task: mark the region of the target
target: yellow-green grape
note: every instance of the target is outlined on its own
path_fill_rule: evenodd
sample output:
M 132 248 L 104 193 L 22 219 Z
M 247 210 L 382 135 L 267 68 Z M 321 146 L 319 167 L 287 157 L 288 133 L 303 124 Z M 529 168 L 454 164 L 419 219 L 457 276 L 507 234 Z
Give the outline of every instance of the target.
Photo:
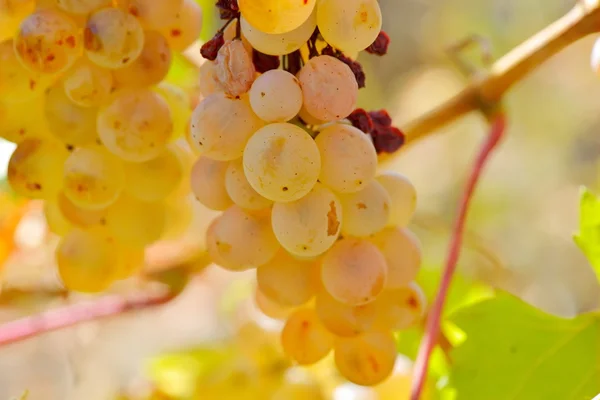
M 316 312 L 324 326 L 331 332 L 337 336 L 348 337 L 356 336 L 370 329 L 375 320 L 377 308 L 375 306 L 377 301 L 362 305 L 356 306 L 351 306 L 340 302 L 335 299 L 325 291 L 321 290 L 316 296 L 315 307 Z
M 226 191 L 230 198 L 234 203 L 242 208 L 250 210 L 262 210 L 270 207 L 273 203 L 272 201 L 262 196 L 254 190 L 248 181 L 244 172 L 243 164 L 241 160 L 236 160 L 230 162 L 227 168 L 225 179 L 225 185 Z
M 326 42 L 344 52 L 351 53 L 362 51 L 373 43 L 381 30 L 382 22 L 382 16 L 380 7 L 377 0 L 321 0 L 318 5 L 317 10 L 317 24 L 320 32 Z
M 227 161 L 239 158 L 243 155 L 245 146 L 251 136 L 264 124 L 252 111 L 247 95 L 239 98 L 231 98 L 222 93 L 215 93 L 202 100 L 192 113 L 190 128 L 191 147 L 199 154 L 217 160 Z
M 108 100 L 113 86 L 113 78 L 110 70 L 101 67 L 89 61 L 86 57 L 82 57 L 66 74 L 63 80 L 64 90 L 67 97 L 74 103 L 82 107 L 95 107 L 99 106 Z
M 4 102 L 17 103 L 28 101 L 42 94 L 52 81 L 52 77 L 46 76 L 39 72 L 29 70 L 25 68 L 15 53 L 12 39 L 8 39 L 0 43 L 0 101 Z
M 155 90 L 167 103 L 171 112 L 173 123 L 173 132 L 171 140 L 177 139 L 183 136 L 186 130 L 191 114 L 191 103 L 190 98 L 184 90 L 177 86 L 168 82 L 161 82 L 156 86 Z
M 256 76 L 256 71 L 252 59 L 251 54 L 247 52 L 241 40 L 235 39 L 230 41 L 226 41 L 223 46 L 219 49 L 217 57 L 215 61 L 217 79 L 218 79 L 226 94 L 232 97 L 240 96 L 249 91 Z
M 199 90 L 202 96 L 207 97 L 215 93 L 224 92 L 224 89 L 218 79 L 216 70 L 216 66 L 215 62 L 206 60 L 202 65 L 199 70 L 198 82 L 199 86 Z
M 183 0 L 117 0 L 117 4 L 122 8 L 140 20 L 143 25 L 147 28 L 153 29 L 165 26 L 173 21 L 178 13 L 182 10 Z
M 386 260 L 381 252 L 376 246 L 365 240 L 354 238 L 344 238 L 335 243 L 325 255 L 322 262 L 321 277 L 324 288 L 331 296 L 342 303 L 354 306 L 365 304 L 374 301 L 377 296 L 384 288 L 386 282 L 387 272 Z
M 154 85 L 162 81 L 168 73 L 171 63 L 171 51 L 165 37 L 156 31 L 144 31 L 144 44 L 141 53 L 133 62 L 122 68 L 114 70 L 114 79 L 119 87 L 144 87 Z
M 32 138 L 50 138 L 44 115 L 44 97 L 41 96 L 22 103 L 2 103 L 0 100 L 0 137 L 17 144 Z
M 75 146 L 85 145 L 93 142 L 97 139 L 96 130 L 97 108 L 81 107 L 70 100 L 63 89 L 63 85 L 59 83 L 48 90 L 45 95 L 45 108 L 44 112 L 48 127 L 51 133 L 62 142 L 68 145 Z
M 355 127 L 344 124 L 335 124 L 320 132 L 315 141 L 321 154 L 322 166 L 319 178 L 321 182 L 330 187 L 336 192 L 345 193 L 357 192 L 363 188 L 375 177 L 377 166 L 377 154 L 370 137 Z
M 82 50 L 82 39 L 77 24 L 66 14 L 56 9 L 45 9 L 35 11 L 22 21 L 14 40 L 14 46 L 17 55 L 23 64 L 32 71 L 47 74 L 56 74 L 64 71 L 74 64 Z
M 310 16 L 317 2 L 316 0 L 238 0 L 239 7 L 242 15 L 252 26 L 261 31 L 270 34 L 278 34 L 292 31 L 304 23 Z
M 295 76 L 288 72 L 283 70 L 271 70 L 264 73 L 255 80 L 249 92 L 250 103 L 254 112 L 263 120 L 269 122 L 285 122 L 295 117 L 302 107 L 302 91 L 298 80 Z
M 232 206 L 213 222 L 207 232 L 206 239 L 208 252 L 214 262 L 226 269 L 237 271 L 249 269 L 269 262 L 276 254 L 280 247 L 271 229 L 269 213 L 255 214 L 249 214 L 237 206 Z
M 304 400 L 308 399 L 315 400 L 325 400 L 326 398 L 320 386 L 316 383 L 302 382 L 289 382 L 283 384 L 273 395 L 272 400 Z
M 335 342 L 334 353 L 335 363 L 340 373 L 349 381 L 359 385 L 368 386 L 372 386 L 381 382 L 391 375 L 394 367 L 397 354 L 395 341 L 392 333 L 388 332 L 372 331 L 353 338 L 340 338 Z
M 110 242 L 103 236 L 78 229 L 73 229 L 61 241 L 56 251 L 56 257 L 60 278 L 67 289 L 80 292 L 99 292 L 107 289 L 114 280 L 116 261 L 116 254 Z
M 126 161 L 137 162 L 147 161 L 159 155 L 166 147 L 173 131 L 173 124 L 170 110 L 165 100 L 155 92 L 145 89 L 133 89 L 122 92 L 98 112 L 97 131 L 100 138 L 108 150 Z
M 284 203 L 275 203 L 272 210 L 272 224 L 273 230 L 280 244 L 288 251 L 293 254 L 303 256 L 316 256 L 325 252 L 334 244 L 338 237 L 345 217 L 340 202 L 334 193 L 322 184 L 317 183 L 307 195 L 295 201 Z
M 136 247 L 143 247 L 157 241 L 161 236 L 165 230 L 166 210 L 165 204 L 161 202 L 146 202 L 139 200 L 127 195 L 121 195 L 106 211 L 106 226 L 113 237 L 121 244 L 125 246 Z
M 400 330 L 407 329 L 418 324 L 424 316 L 426 305 L 426 298 L 423 292 L 419 286 L 412 281 L 408 286 L 385 290 L 381 293 L 373 304 L 377 311 L 374 326 L 378 329 L 395 331 Z
M 33 11 L 35 7 L 35 0 L 4 0 L 0 2 L 0 41 L 14 36 L 15 32 L 16 32 L 21 21 Z
M 303 95 L 304 106 L 309 114 L 320 120 L 327 121 L 339 120 L 346 117 L 355 109 L 358 95 L 358 84 L 355 76 L 348 65 L 331 56 L 324 55 L 311 58 L 303 67 L 298 74 L 298 78 L 301 84 Z
M 313 364 L 319 361 L 329 354 L 334 344 L 334 336 L 324 327 L 313 309 L 304 308 L 295 311 L 287 320 L 281 334 L 281 340 L 284 351 L 288 356 L 300 365 L 308 365 Z
M 391 201 L 390 214 L 388 225 L 393 226 L 406 226 L 415 212 L 417 196 L 415 188 L 407 177 L 393 171 L 386 171 L 375 178 L 388 193 Z
M 64 193 L 70 201 L 77 206 L 86 209 L 103 209 L 116 201 L 125 186 L 125 174 L 122 162 L 102 148 L 94 146 L 78 148 L 73 151 L 66 160 L 64 166 Z
M 69 13 L 76 14 L 81 14 L 85 15 L 104 7 L 110 7 L 112 4 L 112 0 L 56 0 L 58 7 Z
M 243 17 L 240 19 L 241 31 L 253 48 L 265 54 L 273 55 L 277 56 L 289 54 L 301 48 L 309 39 L 313 33 L 316 27 L 316 13 L 314 10 L 302 25 L 289 32 L 278 34 L 268 34 L 254 27 Z
M 58 202 L 49 200 L 44 202 L 44 213 L 47 224 L 50 231 L 58 235 L 62 236 L 66 234 L 71 230 L 73 226 L 67 218 L 62 213 Z
M 100 66 L 106 68 L 115 69 L 122 68 L 133 63 L 142 51 L 144 43 L 144 32 L 141 25 L 135 17 L 116 8 L 106 8 L 91 14 L 87 21 L 84 31 L 84 45 L 87 55 L 91 61 Z
M 64 193 L 62 190 L 57 197 L 56 203 L 61 213 L 72 225 L 83 228 L 102 228 L 106 223 L 106 210 L 95 210 L 80 208 L 71 202 Z
M 14 151 L 10 159 L 8 166 L 7 178 L 12 189 L 18 194 L 29 198 L 40 199 L 51 199 L 55 197 L 61 189 L 63 180 L 63 165 L 68 155 L 68 153 L 64 147 L 53 141 L 47 140 L 42 140 L 33 138 L 21 142 Z
M 143 248 L 134 248 L 126 246 L 120 246 L 116 251 L 117 256 L 114 280 L 121 280 L 129 278 L 142 270 L 145 262 L 145 253 Z
M 415 279 L 419 271 L 421 264 L 422 253 L 419 239 L 409 229 L 398 227 L 389 227 L 374 235 L 369 240 L 376 245 L 384 256 L 388 267 L 388 278 L 386 283 L 386 287 L 391 288 L 397 288 L 406 286 Z
M 284 306 L 299 306 L 306 303 L 315 295 L 319 285 L 318 276 L 318 264 L 313 262 L 297 260 L 281 249 L 274 258 L 265 264 L 258 266 L 256 278 L 259 290 L 272 300 Z
M 174 148 L 170 146 L 162 153 L 157 157 L 145 162 L 139 163 L 129 163 L 125 164 L 125 171 L 127 179 L 126 192 L 141 200 L 148 201 L 158 201 L 164 199 L 176 190 L 183 178 L 184 173 L 183 168 L 183 164 L 179 158 Z
M 321 160 L 317 146 L 311 136 L 304 130 L 292 124 L 286 123 L 274 123 L 266 126 L 257 131 L 249 140 L 243 154 L 244 171 L 247 178 L 252 187 L 264 197 L 277 202 L 287 202 L 297 200 L 309 193 L 316 183 L 321 166 Z
M 197 200 L 203 205 L 210 209 L 215 210 L 222 211 L 230 207 L 233 203 L 227 192 L 225 184 L 227 168 L 229 164 L 226 162 L 214 160 L 204 157 L 199 157 L 192 167 L 190 177 L 191 189 Z
M 257 307 L 262 313 L 271 318 L 279 320 L 283 320 L 287 319 L 293 309 L 284 306 L 274 301 L 268 297 L 257 288 L 255 292 L 254 300 Z
M 195 0 L 183 0 L 182 6 L 175 18 L 166 25 L 158 30 L 164 35 L 173 51 L 182 52 L 198 39 L 202 29 L 203 16 L 201 7 Z
M 370 180 L 362 189 L 357 192 L 340 194 L 339 197 L 341 203 L 344 216 L 342 226 L 342 231 L 343 235 L 350 236 L 365 237 L 377 233 L 385 227 L 389 219 L 391 203 L 390 197 L 381 184 L 374 180 Z

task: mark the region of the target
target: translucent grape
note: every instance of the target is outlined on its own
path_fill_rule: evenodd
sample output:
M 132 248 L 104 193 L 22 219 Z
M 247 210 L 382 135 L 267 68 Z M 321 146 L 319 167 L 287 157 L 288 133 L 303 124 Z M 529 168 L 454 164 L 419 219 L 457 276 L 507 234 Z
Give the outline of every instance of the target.
M 72 229 L 72 225 L 67 218 L 63 215 L 57 202 L 55 201 L 44 201 L 44 213 L 47 224 L 50 231 L 56 234 L 61 236 L 66 234 Z
M 304 23 L 310 16 L 317 2 L 316 0 L 238 0 L 239 7 L 242 15 L 252 26 L 263 32 L 270 34 L 278 34 L 292 31 Z
M 341 338 L 336 341 L 334 351 L 335 363 L 340 373 L 349 381 L 359 385 L 368 386 L 372 386 L 381 382 L 391 375 L 394 367 L 397 353 L 395 341 L 393 335 L 388 332 L 373 331 L 353 338 Z
M 369 136 L 356 128 L 345 124 L 335 124 L 320 132 L 315 140 L 321 155 L 322 165 L 319 180 L 337 192 L 344 193 L 356 192 L 363 188 L 375 177 L 377 166 L 377 154 Z
M 273 201 L 284 202 L 294 201 L 306 195 L 314 186 L 317 180 L 321 166 L 321 162 L 319 152 L 314 140 L 306 131 L 294 125 L 287 123 L 274 123 L 266 126 L 257 131 L 249 140 L 243 154 L 244 169 L 246 177 L 254 189 L 263 196 Z
M 124 246 L 137 247 L 143 247 L 157 241 L 163 233 L 165 228 L 166 210 L 164 203 L 158 202 L 145 202 L 123 194 L 122 196 L 106 210 L 106 218 L 108 230 L 115 239 Z
M 242 41 L 238 39 L 226 42 L 219 50 L 215 63 L 216 69 L 216 75 L 226 94 L 233 97 L 241 95 L 249 91 L 255 78 L 256 74 L 251 55 L 245 49 Z
M 35 0 L 4 0 L 0 2 L 0 41 L 12 37 L 17 30 L 20 22 L 34 10 L 35 6 Z
M 215 93 L 203 99 L 193 112 L 190 127 L 191 147 L 199 154 L 211 158 L 224 161 L 233 160 L 241 157 L 249 137 L 262 126 L 263 122 L 252 111 L 247 95 L 240 98 L 229 98 L 223 93 Z
M 233 204 L 232 200 L 229 196 L 225 185 L 226 175 L 229 163 L 210 159 L 206 157 L 199 157 L 192 167 L 190 178 L 192 191 L 198 201 L 209 209 L 221 211 L 227 209 Z
M 341 194 L 339 196 L 342 207 L 344 217 L 342 225 L 342 233 L 345 235 L 362 237 L 371 235 L 383 229 L 386 225 L 389 219 L 390 209 L 390 197 L 381 184 L 372 179 L 364 188 L 357 192 Z
M 324 291 L 320 291 L 316 298 L 315 309 L 322 323 L 329 331 L 338 336 L 347 337 L 355 336 L 369 330 L 375 320 L 377 308 L 374 306 L 377 301 L 366 304 L 357 306 L 351 306 L 340 302 L 336 300 Z
M 340 202 L 334 193 L 323 185 L 317 183 L 313 189 L 305 196 L 295 201 L 284 203 L 275 203 L 272 212 L 272 224 L 275 235 L 282 246 L 291 253 L 303 256 L 315 256 L 323 253 L 331 247 L 338 238 L 343 219 L 342 208 Z
M 186 131 L 191 114 L 191 105 L 189 96 L 184 90 L 175 85 L 168 82 L 161 82 L 155 89 L 167 103 L 171 112 L 173 124 L 173 134 L 171 140 L 176 139 L 184 135 L 185 130 Z
M 112 5 L 112 0 L 56 0 L 57 6 L 69 13 L 76 14 L 88 14 L 101 8 L 108 7 Z
M 52 78 L 39 72 L 31 71 L 24 67 L 18 58 L 14 50 L 13 40 L 9 39 L 0 43 L 0 73 L 0 101 L 6 102 L 17 103 L 28 101 L 42 94 L 47 87 L 51 84 Z
M 100 66 L 105 68 L 116 69 L 124 67 L 133 63 L 142 52 L 144 41 L 144 32 L 140 24 L 136 18 L 116 8 L 105 8 L 94 13 L 88 18 L 84 32 L 84 45 L 87 55 L 91 61 Z
M 230 199 L 237 205 L 248 210 L 261 210 L 270 207 L 273 203 L 272 201 L 267 199 L 256 192 L 249 183 L 245 175 L 242 160 L 236 160 L 229 163 L 225 177 L 225 187 Z
M 64 71 L 74 64 L 82 50 L 82 42 L 77 24 L 67 15 L 56 9 L 44 9 L 35 11 L 22 21 L 14 41 L 14 47 L 21 62 L 31 71 L 48 74 L 56 74 Z
M 56 251 L 56 256 L 59 274 L 66 288 L 80 292 L 99 292 L 107 289 L 114 280 L 114 276 L 116 261 L 116 256 L 112 246 L 106 238 L 78 229 L 74 229 L 63 238 Z
M 416 191 L 413 185 L 405 176 L 393 171 L 386 171 L 375 178 L 384 188 L 388 193 L 391 199 L 390 216 L 388 221 L 388 225 L 393 226 L 406 226 L 409 222 L 416 209 Z
M 97 108 L 82 107 L 76 104 L 69 99 L 63 89 L 62 84 L 58 84 L 49 89 L 45 95 L 45 108 L 44 112 L 50 132 L 58 139 L 65 144 L 73 146 L 78 146 L 88 144 L 93 142 L 97 139 L 96 128 Z
M 102 227 L 107 223 L 105 218 L 106 214 L 105 209 L 95 210 L 81 208 L 72 203 L 62 191 L 57 198 L 57 205 L 61 213 L 72 225 L 84 228 L 94 227 L 95 228 Z
M 263 293 L 257 288 L 255 292 L 254 300 L 257 307 L 262 313 L 271 318 L 281 320 L 285 320 L 289 315 L 292 312 L 290 308 L 283 306 L 272 300 Z
M 334 342 L 334 337 L 320 322 L 314 310 L 305 308 L 297 310 L 289 317 L 282 331 L 281 336 L 282 345 L 285 353 L 296 362 L 301 365 L 308 365 L 313 364 L 324 358 L 332 349 Z
M 349 115 L 356 107 L 358 92 L 358 86 L 357 81 L 353 73 L 345 63 L 331 56 L 323 55 L 309 60 L 299 72 L 298 76 L 303 93 L 304 106 L 309 114 L 322 121 L 330 121 L 342 119 Z
M 426 298 L 419 286 L 411 282 L 408 286 L 385 290 L 381 293 L 373 304 L 377 310 L 375 322 L 375 327 L 384 330 L 390 330 L 394 331 L 407 329 L 414 326 L 420 322 L 424 315 L 426 306 Z
M 155 31 L 144 31 L 144 42 L 142 50 L 138 57 L 132 62 L 125 66 L 114 71 L 114 78 L 118 86 L 123 87 L 144 87 L 153 85 L 162 81 L 167 74 L 171 65 L 171 51 L 165 37 Z
M 0 102 L 0 137 L 15 143 L 19 143 L 31 138 L 49 138 L 49 134 L 44 115 L 44 97 L 40 96 L 29 101 L 21 103 L 4 103 Z
M 421 264 L 421 246 L 419 240 L 412 232 L 405 228 L 395 227 L 390 227 L 376 234 L 369 240 L 376 245 L 385 257 L 388 268 L 388 278 L 385 286 L 391 288 L 395 288 L 407 286 L 412 281 L 416 278 Z
M 313 33 L 316 27 L 316 13 L 314 10 L 308 19 L 298 27 L 291 31 L 279 34 L 269 34 L 253 27 L 243 16 L 240 21 L 241 27 L 241 31 L 253 48 L 265 54 L 279 56 L 291 53 L 301 48 L 306 43 Z
M 64 193 L 70 201 L 77 206 L 86 209 L 100 209 L 105 208 L 116 201 L 125 186 L 125 175 L 122 163 L 118 159 L 101 148 L 96 146 L 92 147 L 78 148 L 71 153 L 64 164 Z
M 199 89 L 201 94 L 205 97 L 207 97 L 215 93 L 221 92 L 225 91 L 218 79 L 216 70 L 216 66 L 215 62 L 211 61 L 205 61 L 200 68 L 199 73 Z
M 318 264 L 314 262 L 301 261 L 294 258 L 281 249 L 273 259 L 257 268 L 257 273 L 256 277 L 259 290 L 269 298 L 279 304 L 286 306 L 299 306 L 306 303 L 315 295 L 319 285 L 318 276 Z
M 323 286 L 331 296 L 342 303 L 354 306 L 370 303 L 384 289 L 387 273 L 386 261 L 382 253 L 372 244 L 365 240 L 353 238 L 344 238 L 335 243 L 325 255 L 322 262 L 321 274 Z
M 140 20 L 145 27 L 152 29 L 162 27 L 173 21 L 182 8 L 183 4 L 183 0 L 117 0 L 118 5 Z
M 53 141 L 32 138 L 21 142 L 14 151 L 9 161 L 7 175 L 8 181 L 12 189 L 18 194 L 26 197 L 38 199 L 50 199 L 55 198 L 61 188 L 63 180 L 63 165 L 68 155 L 68 153 L 64 147 Z
M 227 269 L 236 271 L 249 269 L 269 262 L 281 248 L 271 230 L 269 213 L 255 214 L 249 214 L 236 206 L 232 206 L 213 222 L 207 233 L 207 247 L 210 257 L 219 265 Z
M 63 80 L 63 84 L 66 95 L 72 102 L 82 107 L 95 107 L 99 106 L 108 100 L 113 84 L 113 78 L 110 70 L 100 67 L 83 57 L 67 72 Z
M 196 1 L 192 0 L 183 0 L 182 6 L 173 20 L 159 30 L 166 38 L 173 51 L 181 52 L 190 46 L 193 42 L 199 38 L 202 28 L 202 24 L 203 18 L 202 9 Z
M 271 70 L 264 73 L 255 80 L 249 92 L 250 103 L 254 112 L 263 120 L 269 122 L 285 122 L 291 119 L 298 114 L 302 106 L 302 93 L 298 79 L 289 72 L 282 70 Z
M 140 162 L 149 160 L 157 156 L 165 149 L 173 131 L 173 124 L 171 114 L 167 103 L 156 93 L 145 89 L 124 91 L 99 111 L 97 123 L 97 130 L 100 138 L 108 150 L 127 161 Z
M 125 189 L 131 195 L 141 200 L 148 201 L 158 201 L 164 199 L 176 190 L 183 178 L 184 173 L 183 169 L 183 165 L 176 152 L 171 146 L 157 157 L 145 162 L 139 163 L 126 163 L 125 170 L 128 184 Z
M 381 30 L 382 22 L 382 14 L 377 0 L 321 0 L 317 8 L 317 23 L 321 34 L 327 43 L 347 53 L 352 53 L 362 51 L 373 43 Z

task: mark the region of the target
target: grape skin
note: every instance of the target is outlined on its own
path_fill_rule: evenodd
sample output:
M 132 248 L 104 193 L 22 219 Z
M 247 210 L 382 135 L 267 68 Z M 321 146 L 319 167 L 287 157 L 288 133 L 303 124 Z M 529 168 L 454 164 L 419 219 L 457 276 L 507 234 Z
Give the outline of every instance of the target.
M 426 298 L 423 292 L 417 284 L 411 282 L 408 286 L 385 290 L 381 293 L 373 304 L 376 311 L 376 316 L 374 325 L 377 329 L 397 331 L 407 329 L 416 325 L 420 322 L 424 315 L 426 307 Z
M 190 178 L 192 192 L 200 203 L 212 210 L 223 211 L 230 207 L 233 203 L 227 192 L 225 184 L 225 178 L 229 164 L 226 162 L 215 160 L 205 157 L 199 157 L 192 167 Z
M 18 144 L 26 140 L 35 138 L 40 139 L 46 138 L 47 139 L 51 137 L 44 116 L 44 96 L 40 96 L 29 101 L 21 103 L 3 103 L 0 100 L 0 121 L 3 121 L 0 125 L 0 137 L 12 142 Z
M 317 2 L 316 0 L 238 0 L 239 7 L 242 15 L 252 26 L 263 32 L 270 34 L 279 34 L 289 32 L 295 29 L 304 23 L 310 16 Z
M 322 359 L 330 352 L 334 344 L 334 337 L 320 322 L 314 310 L 314 309 L 298 309 L 288 318 L 281 334 L 281 339 L 284 352 L 296 362 L 301 365 L 306 365 L 313 364 Z
M 365 237 L 376 233 L 385 227 L 389 219 L 391 199 L 381 184 L 372 179 L 364 188 L 357 192 L 342 194 L 339 195 L 344 217 L 342 225 L 342 234 L 352 236 Z
M 113 0 L 56 0 L 57 6 L 67 12 L 75 14 L 80 14 L 84 15 L 92 12 L 101 8 L 107 7 L 111 6 Z
M 409 180 L 405 176 L 393 171 L 386 171 L 375 178 L 384 188 L 390 196 L 391 203 L 390 212 L 390 217 L 388 223 L 389 226 L 406 226 L 415 212 L 417 197 L 415 188 Z
M 375 305 L 377 301 L 362 305 L 356 306 L 352 306 L 339 302 L 326 292 L 322 290 L 318 293 L 315 303 L 315 309 L 322 323 L 329 331 L 338 336 L 345 337 L 351 337 L 356 336 L 370 329 L 375 320 L 377 309 Z
M 256 192 L 249 183 L 245 175 L 242 160 L 236 160 L 229 163 L 225 177 L 225 187 L 228 195 L 234 203 L 242 208 L 249 210 L 262 210 L 270 207 L 274 202 L 268 199 L 267 199 Z
M 391 288 L 398 288 L 406 286 L 416 278 L 421 264 L 421 245 L 419 239 L 409 230 L 405 228 L 393 227 L 384 229 L 368 239 L 377 246 L 385 258 L 388 269 L 388 273 L 386 287 Z
M 245 49 L 242 41 L 238 39 L 228 41 L 220 48 L 215 62 L 217 78 L 226 94 L 232 97 L 239 96 L 249 91 L 255 78 L 256 73 L 252 59 L 250 55 Z
M 120 244 L 130 247 L 144 247 L 158 240 L 164 232 L 166 223 L 166 209 L 164 203 L 158 202 L 147 202 L 139 200 L 127 195 L 123 195 L 106 210 L 106 225 L 110 233 Z
M 113 84 L 113 77 L 110 70 L 100 67 L 86 59 L 82 57 L 68 72 L 63 80 L 64 91 L 68 98 L 74 103 L 82 107 L 95 107 L 99 106 L 108 100 Z
M 183 0 L 117 0 L 117 4 L 124 10 L 135 16 L 146 28 L 153 29 L 163 27 L 175 20 L 177 15 L 183 7 Z
M 14 44 L 12 39 L 8 39 L 0 43 L 0 80 L 0 99 L 4 102 L 19 103 L 31 100 L 43 93 L 46 88 L 52 83 L 52 78 L 39 72 L 30 70 L 25 67 L 18 58 L 14 50 Z
M 284 122 L 288 121 L 298 114 L 302 106 L 302 91 L 298 79 L 287 71 L 281 70 L 271 70 L 264 73 L 255 80 L 249 92 L 250 103 L 254 112 L 263 120 L 269 122 Z
M 183 4 L 173 20 L 163 27 L 158 30 L 164 35 L 173 51 L 182 52 L 187 48 L 199 37 L 202 30 L 202 26 L 203 18 L 202 9 L 196 1 L 192 0 L 183 0 Z

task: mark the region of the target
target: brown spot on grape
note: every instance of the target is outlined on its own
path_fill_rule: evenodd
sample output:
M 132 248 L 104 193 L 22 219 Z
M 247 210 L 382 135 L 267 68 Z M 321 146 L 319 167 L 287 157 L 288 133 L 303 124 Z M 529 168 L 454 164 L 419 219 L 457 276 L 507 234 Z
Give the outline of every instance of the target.
M 284 187 L 283 186 L 282 191 L 287 192 L 289 190 L 288 187 Z
M 55 56 L 54 54 L 50 54 L 46 56 L 46 60 L 47 62 L 51 62 L 55 60 Z
M 119 121 L 114 121 L 113 126 L 114 129 L 117 130 L 121 128 L 121 122 Z
M 73 48 L 76 46 L 76 40 L 74 36 L 68 36 L 65 40 L 66 43 L 68 47 Z
M 230 244 L 223 242 L 217 241 L 216 244 L 217 248 L 220 253 L 228 253 L 230 252 L 232 247 Z
M 266 95 L 266 93 L 265 92 L 261 92 L 261 97 L 265 97 Z
M 370 355 L 367 356 L 367 361 L 372 371 L 376 373 L 378 372 L 380 367 L 378 362 L 377 361 L 374 356 Z
M 29 86 L 30 90 L 35 90 L 36 85 L 36 81 L 32 79 L 30 79 L 29 82 Z
M 87 50 L 96 52 L 101 50 L 103 46 L 102 47 L 102 43 L 99 39 L 93 32 L 93 30 L 88 27 L 84 29 L 83 41 L 84 39 L 84 46 Z
M 126 57 L 121 60 L 122 64 L 126 64 L 130 59 L 129 57 Z
M 418 300 L 413 296 L 409 296 L 406 302 L 406 304 L 410 307 L 414 309 L 417 309 L 419 304 L 418 305 Z
M 134 5 L 130 5 L 128 8 L 128 12 L 134 16 L 139 16 L 139 12 L 138 8 Z
M 334 201 L 330 201 L 330 209 L 327 214 L 328 223 L 327 228 L 327 235 L 330 236 L 334 236 L 338 231 L 340 223 L 338 218 L 337 216 L 336 205 Z
M 367 209 L 367 205 L 365 203 L 361 202 L 357 203 L 357 208 L 360 209 Z
M 35 191 L 37 190 L 41 190 L 42 188 L 41 184 L 36 182 L 32 182 L 34 183 L 28 183 L 26 184 L 26 188 L 29 190 Z
M 181 30 L 177 29 L 172 29 L 170 32 L 171 36 L 173 37 L 177 37 L 181 36 L 182 33 Z

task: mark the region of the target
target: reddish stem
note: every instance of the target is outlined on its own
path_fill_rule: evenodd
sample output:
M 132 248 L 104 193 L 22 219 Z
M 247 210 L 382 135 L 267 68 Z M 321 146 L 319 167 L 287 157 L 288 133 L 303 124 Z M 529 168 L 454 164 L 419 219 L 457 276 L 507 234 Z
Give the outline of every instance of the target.
M 84 322 L 101 319 L 126 313 L 131 311 L 144 309 L 164 304 L 176 297 L 171 291 L 163 294 L 150 296 L 148 294 L 128 297 L 114 296 L 107 296 L 93 301 L 85 302 L 52 310 L 36 315 L 26 317 L 0 325 L 0 346 L 17 342 L 45 333 L 68 327 Z
M 494 117 L 491 125 L 489 134 L 480 149 L 476 160 L 473 166 L 459 205 L 457 219 L 454 226 L 445 267 L 437 296 L 430 311 L 423 340 L 420 347 L 414 369 L 412 390 L 410 400 L 419 400 L 423 390 L 427 375 L 431 354 L 439 337 L 441 316 L 460 253 L 465 223 L 470 203 L 486 162 L 503 135 L 506 127 L 506 120 L 504 114 L 499 114 Z

